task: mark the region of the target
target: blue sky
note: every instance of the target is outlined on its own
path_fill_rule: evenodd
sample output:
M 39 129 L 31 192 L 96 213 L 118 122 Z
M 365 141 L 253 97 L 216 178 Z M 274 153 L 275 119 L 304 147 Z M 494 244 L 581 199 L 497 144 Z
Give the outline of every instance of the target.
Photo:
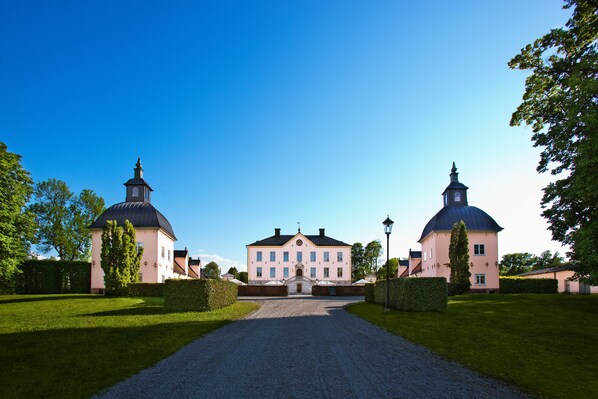
M 137 157 L 141 156 L 146 178 L 154 189 L 152 202 L 170 221 L 178 238 L 176 248 L 187 247 L 193 255 L 219 262 L 223 268 L 235 264 L 245 268 L 247 244 L 271 235 L 276 226 L 289 235 L 296 232 L 298 220 L 305 234 L 315 234 L 321 226 L 333 237 L 349 243 L 384 239 L 382 222 L 388 213 L 396 223 L 391 238 L 390 257 L 405 257 L 409 248 L 416 249 L 423 226 L 442 206 L 441 194 L 448 183 L 451 163 L 456 161 L 461 181 L 469 186 L 469 203 L 487 211 L 505 230 L 499 234 L 499 253 L 564 250 L 551 239 L 540 208 L 541 189 L 551 177 L 535 173 L 539 150 L 532 147 L 529 128 L 509 128 L 510 115 L 521 101 L 525 73 L 508 69 L 507 62 L 527 43 L 566 22 L 569 14 L 558 0 L 446 1 L 226 1 L 210 2 L 188 1 L 0 1 L 0 139 L 23 158 L 22 163 L 36 181 L 54 178 L 65 180 L 74 192 L 90 187 L 110 205 L 125 200 L 124 182 L 131 177 Z

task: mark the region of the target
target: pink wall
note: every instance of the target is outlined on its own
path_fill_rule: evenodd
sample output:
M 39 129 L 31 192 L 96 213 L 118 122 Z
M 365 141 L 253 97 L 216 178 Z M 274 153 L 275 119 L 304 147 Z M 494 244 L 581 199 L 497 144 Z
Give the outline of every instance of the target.
M 545 278 L 554 279 L 556 274 L 556 278 L 558 281 L 558 292 L 560 293 L 567 292 L 566 288 L 568 280 L 569 286 L 568 292 L 573 293 L 580 293 L 580 285 L 579 281 L 573 281 L 569 280 L 575 275 L 574 271 L 567 270 L 563 270 L 555 273 L 553 272 L 524 276 L 524 278 Z M 589 289 L 592 294 L 598 293 L 598 286 L 593 286 Z

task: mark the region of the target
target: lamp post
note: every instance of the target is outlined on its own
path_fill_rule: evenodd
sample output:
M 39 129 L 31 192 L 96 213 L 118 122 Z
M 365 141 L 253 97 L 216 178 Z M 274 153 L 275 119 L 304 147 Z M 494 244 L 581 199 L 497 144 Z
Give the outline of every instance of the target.
M 386 289 L 385 306 L 384 310 L 385 312 L 389 311 L 389 299 L 390 275 L 389 252 L 389 237 L 392 231 L 392 227 L 394 223 L 387 214 L 387 217 L 385 221 L 383 221 L 384 229 L 387 239 L 387 248 L 386 277 Z

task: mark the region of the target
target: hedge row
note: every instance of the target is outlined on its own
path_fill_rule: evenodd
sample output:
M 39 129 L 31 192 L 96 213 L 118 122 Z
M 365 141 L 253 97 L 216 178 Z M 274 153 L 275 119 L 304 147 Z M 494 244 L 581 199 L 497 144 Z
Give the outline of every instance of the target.
M 241 296 L 284 296 L 284 297 L 288 296 L 288 286 L 284 285 L 277 286 L 257 285 L 239 285 L 238 288 L 238 295 Z
M 537 293 L 535 294 L 547 293 L 551 294 L 558 293 L 558 280 L 541 278 L 537 279 L 532 278 L 512 277 L 499 277 L 500 294 L 519 293 Z
M 128 288 L 128 296 L 133 297 L 163 297 L 165 284 L 163 283 L 130 283 L 127 288 Z
M 16 292 L 20 294 L 53 294 L 76 293 L 90 293 L 91 279 L 91 266 L 90 262 L 50 260 L 27 260 L 18 267 L 22 272 L 16 282 Z
M 389 290 L 389 307 L 404 311 L 446 311 L 448 302 L 447 284 L 445 278 L 441 277 L 431 277 L 429 278 L 411 278 L 391 279 Z M 376 303 L 385 305 L 386 289 L 387 282 L 384 280 L 375 284 L 374 293 L 374 299 Z M 368 288 L 366 288 L 366 297 L 368 292 Z
M 164 306 L 167 311 L 209 311 L 227 306 L 237 301 L 237 285 L 231 282 L 212 279 L 199 279 L 179 280 L 171 279 L 165 281 L 164 296 Z
M 371 283 L 369 283 L 365 285 L 365 301 L 371 303 L 375 303 L 375 284 Z
M 325 286 L 314 285 L 312 288 L 312 296 L 364 296 L 365 292 L 364 286 Z

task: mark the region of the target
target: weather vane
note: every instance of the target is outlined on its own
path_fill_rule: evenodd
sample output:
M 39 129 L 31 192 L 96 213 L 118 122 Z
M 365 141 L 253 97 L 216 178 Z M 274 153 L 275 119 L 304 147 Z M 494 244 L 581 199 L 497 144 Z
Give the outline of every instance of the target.
M 297 222 L 298 226 L 298 232 L 302 231 L 300 229 L 300 222 Z

